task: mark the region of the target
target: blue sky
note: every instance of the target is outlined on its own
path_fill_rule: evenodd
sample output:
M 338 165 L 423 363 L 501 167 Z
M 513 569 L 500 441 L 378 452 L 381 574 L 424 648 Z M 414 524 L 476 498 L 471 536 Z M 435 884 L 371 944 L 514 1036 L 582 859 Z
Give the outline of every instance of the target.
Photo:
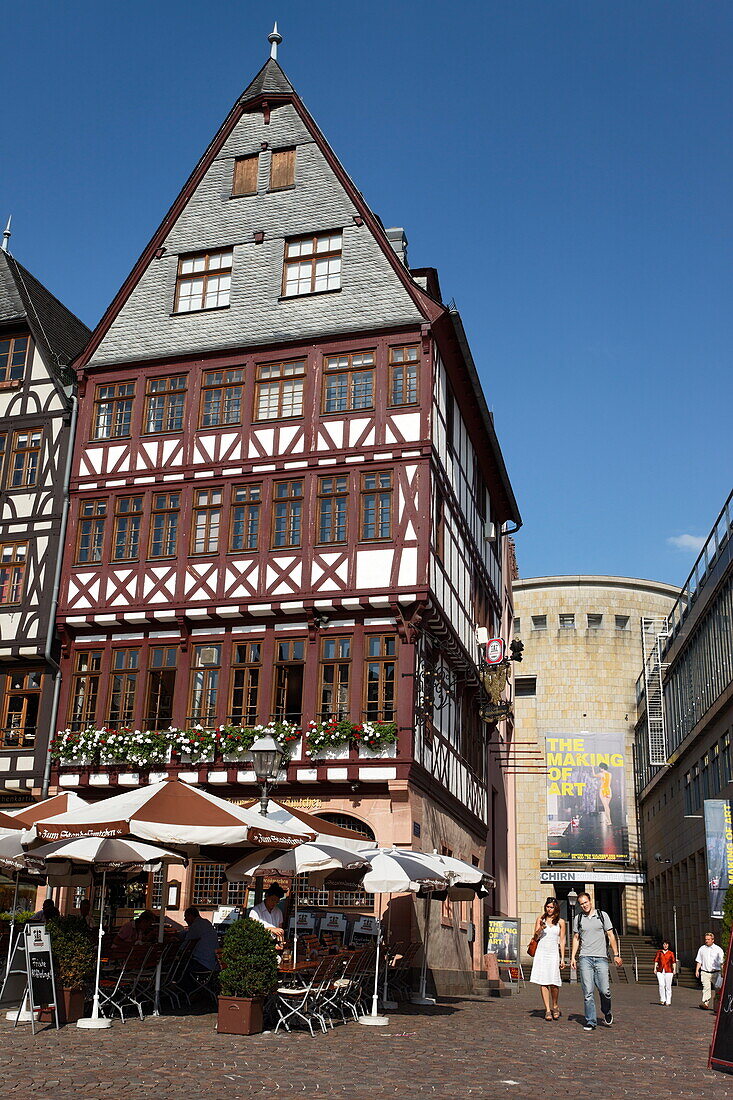
M 4 10 L 1 78 L 4 141 L 0 217 L 13 213 L 12 251 L 91 326 L 99 318 L 231 105 L 268 55 L 266 37 L 276 16 L 284 37 L 281 64 L 367 199 L 386 224 L 406 227 L 412 266 L 437 266 L 445 301 L 454 299 L 462 312 L 526 525 L 516 538 L 521 575 L 604 573 L 682 582 L 693 563 L 695 540 L 708 532 L 731 487 L 731 238 L 733 234 L 733 6 L 713 0 L 524 0 L 453 3 L 282 1 L 260 5 L 162 0 L 121 5 L 39 0 Z

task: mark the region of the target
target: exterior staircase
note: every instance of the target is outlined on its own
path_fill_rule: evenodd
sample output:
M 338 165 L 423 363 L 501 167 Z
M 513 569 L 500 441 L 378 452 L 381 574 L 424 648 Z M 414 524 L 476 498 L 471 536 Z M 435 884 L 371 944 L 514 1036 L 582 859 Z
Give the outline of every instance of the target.
M 659 945 L 649 937 L 628 935 L 621 938 L 621 947 L 625 963 L 624 968 L 627 972 L 629 981 L 634 982 L 638 976 L 638 984 L 657 986 L 656 976 L 653 972 L 654 960 Z M 677 978 L 677 984 L 690 988 L 699 989 L 700 985 L 694 974 L 694 970 L 682 966 Z M 633 959 L 636 958 L 636 972 Z

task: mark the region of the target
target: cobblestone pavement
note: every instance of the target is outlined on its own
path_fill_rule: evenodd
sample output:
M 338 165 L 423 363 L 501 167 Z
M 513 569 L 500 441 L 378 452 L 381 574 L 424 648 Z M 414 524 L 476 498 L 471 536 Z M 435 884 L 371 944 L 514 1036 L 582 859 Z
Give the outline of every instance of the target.
M 369 1028 L 352 1023 L 313 1039 L 304 1032 L 243 1038 L 216 1034 L 213 1014 L 116 1022 L 111 1030 L 93 1033 L 70 1026 L 57 1032 L 47 1028 L 32 1038 L 29 1026 L 0 1025 L 0 1096 L 46 1097 L 63 1100 L 79 1093 L 85 1100 L 161 1098 L 277 1096 L 299 1094 L 310 1098 L 338 1096 L 350 1100 L 395 1096 L 412 1098 L 438 1095 L 449 1100 L 470 1097 L 652 1097 L 733 1097 L 733 1078 L 706 1070 L 714 1014 L 698 1010 L 695 991 L 675 988 L 673 1006 L 664 1009 L 654 1002 L 654 987 L 615 985 L 613 991 L 616 1020 L 612 1028 L 583 1032 L 580 989 L 564 987 L 560 1002 L 565 1016 L 556 1023 L 547 1023 L 539 1009 L 539 995 L 532 987 L 510 999 L 474 1000 L 443 999 L 436 1008 L 406 1009 L 392 1013 L 389 1027 Z

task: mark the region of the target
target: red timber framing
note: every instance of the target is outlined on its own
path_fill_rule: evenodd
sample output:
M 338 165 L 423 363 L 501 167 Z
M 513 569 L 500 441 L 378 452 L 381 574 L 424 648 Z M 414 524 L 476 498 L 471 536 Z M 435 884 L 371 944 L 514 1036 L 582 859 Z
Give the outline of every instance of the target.
M 492 784 L 500 785 L 485 747 L 486 731 L 477 718 L 479 688 L 475 648 L 470 652 L 465 623 L 476 624 L 475 593 L 445 566 L 447 602 L 437 598 L 432 576 L 434 493 L 451 503 L 460 573 L 477 578 L 494 626 L 506 623 L 507 591 L 488 576 L 474 524 L 461 513 L 463 497 L 445 471 L 436 444 L 436 387 L 440 357 L 498 522 L 520 523 L 516 504 L 458 318 L 415 282 L 295 93 L 239 100 L 110 307 L 76 366 L 80 380 L 80 408 L 72 472 L 67 556 L 63 564 L 59 616 L 63 645 L 59 729 L 79 716 L 96 728 L 120 723 L 123 693 L 125 723 L 135 729 L 261 722 L 280 717 L 279 700 L 289 698 L 290 718 L 302 729 L 323 714 L 323 644 L 332 638 L 348 641 L 349 682 L 339 701 L 355 724 L 372 717 L 395 721 L 399 743 L 377 755 L 353 747 L 327 759 L 308 756 L 304 735 L 296 744 L 277 797 L 380 798 L 385 805 L 432 803 L 482 846 L 491 822 Z M 291 103 L 353 203 L 355 224 L 367 227 L 417 308 L 418 323 L 325 333 L 317 340 L 266 343 L 97 366 L 93 355 L 244 111 L 264 111 L 267 104 Z M 167 768 L 234 798 L 252 790 L 252 769 L 241 762 L 217 758 L 196 765 L 173 759 Z M 66 761 L 56 771 L 57 781 L 88 791 L 147 781 L 151 769 Z M 444 662 L 456 696 L 442 719 L 434 721 L 417 707 L 425 661 Z M 385 706 L 383 684 L 371 698 L 365 686 L 373 640 L 383 640 L 371 655 L 373 666 L 394 661 L 395 714 L 369 711 L 374 697 Z M 399 349 L 417 349 L 417 400 L 397 405 L 390 390 Z M 275 392 L 258 407 L 258 387 L 280 384 L 268 365 L 303 362 L 304 369 L 287 377 L 301 389 L 293 402 Z M 256 715 L 251 677 L 247 720 L 235 710 L 235 679 L 244 665 L 256 669 Z M 94 555 L 77 560 L 78 524 L 92 512 L 97 518 Z M 146 432 L 146 403 L 154 393 L 171 396 L 156 424 L 177 430 Z M 80 679 L 78 655 L 94 651 L 94 714 Z M 346 378 L 343 401 L 325 361 L 344 357 L 343 374 L 374 371 L 369 380 Z M 99 409 L 106 398 L 127 402 L 106 412 L 110 438 L 100 438 Z M 130 525 L 120 529 L 120 501 L 141 498 Z M 198 711 L 194 683 L 209 696 L 205 715 Z M 211 395 L 217 385 L 240 388 L 225 399 Z M 195 679 L 202 648 L 208 650 L 205 675 Z M 364 518 L 373 507 L 383 523 L 369 525 Z M 237 648 L 257 644 L 257 660 Z M 175 388 L 150 382 L 185 378 Z M 428 275 L 426 284 L 437 295 L 437 281 Z M 368 494 L 384 494 L 377 508 Z

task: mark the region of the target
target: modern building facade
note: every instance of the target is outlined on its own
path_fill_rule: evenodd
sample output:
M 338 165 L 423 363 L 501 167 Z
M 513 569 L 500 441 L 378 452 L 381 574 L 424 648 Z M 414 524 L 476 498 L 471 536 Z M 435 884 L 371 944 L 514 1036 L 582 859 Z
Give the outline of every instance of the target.
M 604 576 L 561 576 L 524 579 L 514 581 L 515 635 L 524 644 L 523 663 L 516 668 L 515 695 L 516 846 L 518 913 L 525 928 L 532 926 L 547 896 L 556 895 L 565 904 L 570 891 L 588 890 L 622 933 L 641 931 L 643 916 L 642 886 L 644 875 L 634 801 L 633 745 L 636 714 L 635 686 L 642 651 L 641 617 L 665 615 L 671 610 L 679 591 L 668 585 L 642 580 Z
M 733 493 L 723 507 L 673 608 L 662 621 L 649 622 L 646 664 L 638 680 L 639 707 L 636 742 L 637 788 L 641 831 L 648 872 L 647 899 L 647 932 L 677 940 L 679 955 L 690 964 L 709 927 L 718 932 L 720 926 L 711 920 L 711 892 L 706 857 L 705 800 L 733 799 L 733 627 Z
M 55 612 L 62 540 L 66 517 L 69 454 L 76 410 L 75 379 L 69 365 L 86 343 L 90 331 L 43 286 L 8 250 L 9 229 L 0 252 L 0 595 L 0 806 L 28 801 L 43 787 L 49 738 L 58 689 L 58 644 L 55 631 Z
M 512 909 L 511 786 L 489 759 L 487 740 L 511 738 L 511 730 L 482 722 L 477 627 L 506 636 L 512 617 L 506 530 L 519 526 L 519 513 L 459 314 L 443 304 L 436 271 L 409 268 L 403 230 L 385 230 L 345 171 L 274 57 L 239 98 L 77 360 L 81 406 L 71 481 L 71 512 L 58 621 L 64 644 L 57 783 L 92 798 L 174 772 L 236 801 L 256 795 L 253 772 L 242 754 L 257 727 L 269 724 L 289 752 L 276 795 L 377 839 L 379 844 L 443 850 L 485 867 L 499 879 L 493 907 Z M 431 966 L 446 975 L 481 963 L 483 904 L 432 905 Z M 220 864 L 196 861 L 181 881 L 180 908 L 237 902 L 239 888 L 223 885 Z M 341 892 L 329 904 L 365 906 L 365 897 Z M 422 906 L 408 920 L 423 922 Z

